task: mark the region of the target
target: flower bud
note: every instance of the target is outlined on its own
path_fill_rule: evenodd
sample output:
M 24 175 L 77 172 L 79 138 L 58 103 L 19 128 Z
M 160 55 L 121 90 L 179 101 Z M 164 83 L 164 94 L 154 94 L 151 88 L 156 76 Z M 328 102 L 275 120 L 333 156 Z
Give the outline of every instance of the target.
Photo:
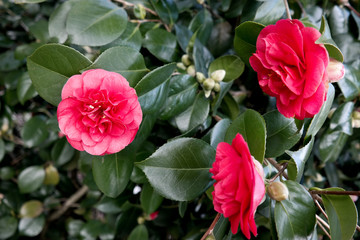
M 206 90 L 211 90 L 213 89 L 215 85 L 215 81 L 211 78 L 207 78 L 203 83 L 203 88 Z
M 206 1 L 202 0 L 198 0 L 196 1 L 200 4 L 202 4 Z
M 352 114 L 352 127 L 355 128 L 360 128 L 360 112 L 358 111 L 354 111 Z
M 59 174 L 57 170 L 53 165 L 50 165 L 45 168 L 45 175 L 44 184 L 47 185 L 57 185 L 59 182 Z
M 145 222 L 145 218 L 140 216 L 140 217 L 137 218 L 137 221 L 139 225 L 143 224 Z
M 181 59 L 182 63 L 186 66 L 187 66 L 191 65 L 191 61 L 189 57 L 189 55 L 185 54 L 184 54 Z
M 271 182 L 267 187 L 267 192 L 270 198 L 271 198 L 277 201 L 280 201 L 288 199 L 289 192 L 287 186 L 281 182 Z
M 220 92 L 221 88 L 220 84 L 216 82 L 213 89 L 215 92 Z
M 217 70 L 211 73 L 211 78 L 218 82 L 221 82 L 224 78 L 226 74 L 226 71 L 222 69 L 218 70 Z
M 340 62 L 332 58 L 331 58 L 327 67 L 327 71 L 329 82 L 336 82 L 343 78 L 345 74 L 345 70 L 344 65 Z
M 187 69 L 187 73 L 191 76 L 195 77 L 196 72 L 195 67 L 194 65 L 190 65 Z
M 133 11 L 136 18 L 141 19 L 141 20 L 145 19 L 146 15 L 146 11 L 144 6 L 141 4 L 136 4 L 134 7 Z
M 205 97 L 208 98 L 210 96 L 211 92 L 211 90 L 205 90 L 204 93 L 205 93 Z
M 186 70 L 186 66 L 181 62 L 177 63 L 176 67 L 177 65 L 177 68 L 184 70 Z
M 197 80 L 200 84 L 204 82 L 205 78 L 204 74 L 200 72 L 196 72 L 196 78 Z

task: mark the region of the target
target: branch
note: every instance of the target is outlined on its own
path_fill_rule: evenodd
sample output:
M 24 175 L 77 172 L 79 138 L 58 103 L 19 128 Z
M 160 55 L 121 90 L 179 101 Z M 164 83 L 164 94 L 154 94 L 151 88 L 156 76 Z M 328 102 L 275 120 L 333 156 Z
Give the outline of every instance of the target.
M 286 0 L 284 0 L 285 9 L 286 9 L 287 18 L 291 20 L 292 19 L 291 16 L 290 9 L 289 8 L 288 1 Z
M 272 182 L 278 177 L 283 174 L 285 174 L 284 172 L 288 165 L 287 161 L 286 163 L 282 164 L 282 167 L 279 171 L 278 169 L 278 173 L 271 179 L 268 181 Z
M 320 227 L 328 237 L 330 240 L 331 238 L 331 236 L 330 235 L 324 227 L 323 225 L 325 225 L 330 231 L 330 226 L 321 218 L 317 215 L 316 216 L 317 222 Z
M 84 185 L 79 189 L 65 202 L 63 206 L 51 215 L 50 216 L 48 220 L 50 222 L 55 220 L 59 218 L 68 210 L 70 206 L 79 200 L 88 190 L 88 186 Z
M 277 161 L 271 158 L 266 158 L 266 160 L 278 170 L 278 172 L 286 170 L 284 169 L 283 169 L 282 165 L 278 163 L 277 162 Z M 284 172 L 282 172 L 282 176 L 287 179 L 288 179 L 288 175 Z
M 211 234 L 213 231 L 213 230 L 221 215 L 222 214 L 218 213 L 210 226 L 201 239 L 201 240 L 205 240 L 207 236 Z
M 310 194 L 328 195 L 353 195 L 360 196 L 360 191 L 328 191 L 324 190 L 324 191 L 311 190 L 310 192 L 309 190 Z

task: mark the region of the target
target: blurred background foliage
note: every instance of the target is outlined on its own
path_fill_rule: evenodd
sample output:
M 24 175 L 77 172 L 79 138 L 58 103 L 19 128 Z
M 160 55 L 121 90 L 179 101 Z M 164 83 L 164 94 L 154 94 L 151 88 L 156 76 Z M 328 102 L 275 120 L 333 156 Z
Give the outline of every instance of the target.
M 223 0 L 208 0 L 205 5 L 193 0 L 154 0 L 112 1 L 119 6 L 123 6 L 130 21 L 125 16 L 126 26 L 114 33 L 110 32 L 103 37 L 105 43 L 92 43 L 76 35 L 76 30 L 61 25 L 64 9 L 70 9 L 75 0 L 69 2 L 52 0 L 0 0 L 0 220 L 0 239 L 17 239 L 21 238 L 50 239 L 200 239 L 210 225 L 216 214 L 211 201 L 205 193 L 190 201 L 179 202 L 164 198 L 155 191 L 139 168 L 127 165 L 130 178 L 120 195 L 115 198 L 106 197 L 95 184 L 92 169 L 92 162 L 88 155 L 74 150 L 59 132 L 56 116 L 56 108 L 42 99 L 34 88 L 26 67 L 27 58 L 39 47 L 48 43 L 60 43 L 73 47 L 93 62 L 102 53 L 111 47 L 126 46 L 141 52 L 145 63 L 137 63 L 138 69 L 143 65 L 144 71 L 140 78 L 147 72 L 170 62 L 181 62 L 181 57 L 187 50 L 186 33 L 195 34 L 202 47 L 194 48 L 195 64 L 204 73 L 208 72 L 208 65 L 204 64 L 225 55 L 235 54 L 233 44 L 236 26 L 249 19 L 266 25 L 286 16 L 282 0 L 254 1 Z M 319 28 L 323 15 L 327 20 L 330 37 L 342 51 L 346 68 L 346 77 L 335 85 L 335 97 L 329 116 L 315 138 L 314 149 L 307 161 L 301 183 L 308 187 L 339 187 L 349 190 L 360 190 L 360 108 L 359 103 L 360 81 L 360 18 L 353 9 L 360 11 L 359 0 L 350 1 L 351 6 L 345 1 L 316 0 L 289 0 L 292 16 Z M 151 133 L 136 154 L 136 162 L 144 160 L 169 139 L 185 134 L 208 141 L 210 131 L 216 123 L 211 114 L 233 120 L 248 107 L 264 114 L 275 108 L 275 100 L 263 94 L 257 83 L 255 73 L 241 62 L 244 73 L 229 84 L 224 83 L 221 87 L 230 90 L 219 102 L 213 101 L 211 111 L 196 117 L 195 123 L 185 126 L 173 116 L 178 116 L 190 107 L 198 109 L 207 105 L 190 96 L 186 105 L 173 112 L 164 110 L 154 122 Z M 256 220 L 259 225 L 259 239 L 270 239 L 271 234 L 266 210 L 260 206 Z M 221 240 L 223 235 L 229 239 L 243 239 L 240 233 L 235 236 L 228 235 L 228 223 L 222 217 L 216 227 L 216 236 Z M 186 89 L 192 97 L 197 93 L 198 86 L 194 78 L 184 77 L 180 91 Z M 177 91 L 174 85 L 168 96 L 176 95 Z M 83 1 L 84 8 L 90 8 L 94 1 L 88 4 Z M 282 151 L 277 159 L 286 159 Z M 327 238 L 319 229 L 319 238 Z M 192 124 L 198 128 L 189 133 Z M 221 123 L 228 126 L 230 122 Z

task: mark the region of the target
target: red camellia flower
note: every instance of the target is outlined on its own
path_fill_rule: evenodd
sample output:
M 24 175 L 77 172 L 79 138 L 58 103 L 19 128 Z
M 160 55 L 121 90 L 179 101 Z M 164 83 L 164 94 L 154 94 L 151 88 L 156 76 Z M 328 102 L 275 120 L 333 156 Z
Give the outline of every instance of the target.
M 321 35 L 319 31 L 311 27 L 306 27 L 298 20 L 280 20 L 274 25 L 270 25 L 262 29 L 257 39 L 256 46 L 256 53 L 251 56 L 249 60 L 252 67 L 258 74 L 258 78 L 260 86 L 264 92 L 271 96 L 276 97 L 278 110 L 286 117 L 294 117 L 301 120 L 308 117 L 313 117 L 320 109 L 325 100 L 328 87 L 328 78 L 326 69 L 328 65 L 329 59 L 328 53 L 323 44 L 316 44 L 315 42 Z
M 244 235 L 250 240 L 250 230 L 256 237 L 257 233 L 257 229 L 254 218 L 255 211 L 265 195 L 264 174 L 262 165 L 250 155 L 248 146 L 241 135 L 237 134 L 233 140 L 231 145 L 224 142 L 219 143 L 217 148 L 215 161 L 210 171 L 213 175 L 213 179 L 215 179 L 213 195 L 213 202 L 215 210 L 228 218 L 231 224 L 232 233 L 236 234 L 239 224 Z
M 58 106 L 57 115 L 60 129 L 66 136 L 70 144 L 76 149 L 81 151 L 85 151 L 93 155 L 99 155 L 110 154 L 118 152 L 132 142 L 139 128 L 142 118 L 142 112 L 135 90 L 129 86 L 128 81 L 118 73 L 106 71 L 101 69 L 92 69 L 84 72 L 80 75 L 75 75 L 69 78 L 62 90 L 62 100 Z

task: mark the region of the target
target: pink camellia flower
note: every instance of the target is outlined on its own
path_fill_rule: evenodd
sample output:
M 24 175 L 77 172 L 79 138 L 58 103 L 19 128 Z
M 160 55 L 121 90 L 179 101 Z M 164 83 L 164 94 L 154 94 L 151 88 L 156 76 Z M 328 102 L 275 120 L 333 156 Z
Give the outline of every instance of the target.
M 298 20 L 283 19 L 278 21 L 275 25 L 270 25 L 262 29 L 257 39 L 256 46 L 256 53 L 251 56 L 249 60 L 252 67 L 258 74 L 259 85 L 266 94 L 277 98 L 277 109 L 286 117 L 294 117 L 301 120 L 305 118 L 312 117 L 319 111 L 323 103 L 326 99 L 328 84 L 327 68 L 329 60 L 328 53 L 323 44 L 316 44 L 315 42 L 321 35 L 319 31 L 311 27 L 306 27 Z
M 233 234 L 236 234 L 239 224 L 244 235 L 250 240 L 250 230 L 256 237 L 257 233 L 257 229 L 254 218 L 255 211 L 261 202 L 265 194 L 264 175 L 262 165 L 250 155 L 249 149 L 247 144 L 241 135 L 237 134 L 233 140 L 231 145 L 224 142 L 218 143 L 215 161 L 210 171 L 216 181 L 214 184 L 214 191 L 212 192 L 214 208 L 218 212 L 224 215 L 224 217 L 228 218 L 231 224 L 231 230 Z
M 110 154 L 118 152 L 132 142 L 139 128 L 142 118 L 142 113 L 138 98 L 134 89 L 130 87 L 128 82 L 124 77 L 117 73 L 99 69 L 92 69 L 84 72 L 80 75 L 75 75 L 69 78 L 62 90 L 62 100 L 58 106 L 57 115 L 60 129 L 66 136 L 70 144 L 76 149 L 81 151 L 85 151 L 93 155 L 99 155 Z
M 340 80 L 344 77 L 345 73 L 345 68 L 343 64 L 339 61 L 335 60 L 337 59 L 330 58 L 330 60 L 327 68 L 327 72 L 329 80 L 329 82 L 336 82 Z

